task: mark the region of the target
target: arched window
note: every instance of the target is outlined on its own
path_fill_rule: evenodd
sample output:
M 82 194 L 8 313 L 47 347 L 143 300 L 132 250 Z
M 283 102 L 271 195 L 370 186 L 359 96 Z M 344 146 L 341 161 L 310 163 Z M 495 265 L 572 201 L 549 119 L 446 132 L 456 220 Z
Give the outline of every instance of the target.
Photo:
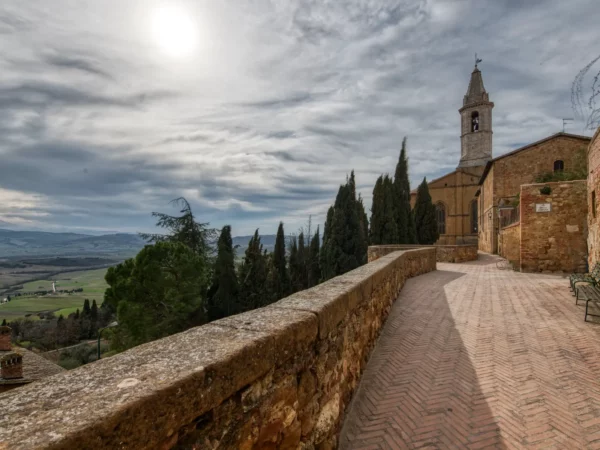
M 564 170 L 564 162 L 561 160 L 556 160 L 554 163 L 554 172 L 560 172 Z
M 445 207 L 443 203 L 437 203 L 436 206 L 436 215 L 438 230 L 439 234 L 441 235 L 445 234 L 446 230 L 445 224 L 446 214 Z
M 478 232 L 478 207 L 477 202 L 478 201 L 474 200 L 471 203 L 471 233 L 475 234 L 476 233 Z
M 474 111 L 471 116 L 471 130 L 472 132 L 476 132 L 479 131 L 479 113 L 476 111 Z

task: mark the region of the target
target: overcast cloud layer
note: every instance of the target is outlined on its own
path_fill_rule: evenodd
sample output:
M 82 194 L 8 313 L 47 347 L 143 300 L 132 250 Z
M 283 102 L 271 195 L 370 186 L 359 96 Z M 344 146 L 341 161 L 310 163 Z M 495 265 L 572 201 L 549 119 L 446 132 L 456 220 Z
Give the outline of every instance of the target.
M 160 49 L 150 31 L 151 14 L 164 2 L 153 0 L 1 0 L 0 13 L 0 228 L 88 231 L 152 231 L 151 211 L 172 211 L 167 201 L 183 195 L 191 202 L 199 218 L 217 227 L 231 223 L 235 235 L 250 234 L 258 226 L 263 233 L 273 233 L 280 219 L 294 233 L 313 214 L 313 223 L 320 223 L 347 173 L 354 168 L 360 190 L 370 208 L 372 186 L 380 172 L 393 172 L 403 136 L 407 136 L 412 187 L 425 176 L 431 179 L 455 169 L 460 156 L 459 112 L 477 51 L 485 85 L 494 103 L 494 156 L 562 130 L 562 117 L 572 117 L 570 86 L 578 71 L 600 52 L 600 32 L 597 0 L 448 0 L 214 0 L 178 2 L 198 26 L 198 45 L 191 57 L 171 57 Z M 582 134 L 582 123 L 574 123 L 566 131 Z

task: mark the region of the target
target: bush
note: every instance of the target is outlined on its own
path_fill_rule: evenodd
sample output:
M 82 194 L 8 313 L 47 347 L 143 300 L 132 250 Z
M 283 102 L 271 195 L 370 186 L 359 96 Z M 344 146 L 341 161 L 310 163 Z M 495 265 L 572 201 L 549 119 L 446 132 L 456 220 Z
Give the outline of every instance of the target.
M 74 369 L 81 366 L 81 362 L 73 358 L 69 357 L 65 358 L 61 358 L 58 362 L 58 366 L 59 365 L 65 369 L 69 370 Z

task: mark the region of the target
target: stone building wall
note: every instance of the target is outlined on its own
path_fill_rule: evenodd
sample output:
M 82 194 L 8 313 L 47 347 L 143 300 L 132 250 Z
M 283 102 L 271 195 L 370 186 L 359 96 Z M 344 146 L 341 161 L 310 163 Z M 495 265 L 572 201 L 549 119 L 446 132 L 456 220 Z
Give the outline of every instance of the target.
M 464 169 L 458 169 L 453 172 L 428 183 L 428 188 L 434 204 L 440 203 L 444 205 L 446 213 L 446 231 L 435 244 L 442 245 L 457 245 L 477 243 L 477 232 L 473 232 L 471 224 L 472 218 L 471 202 L 475 200 L 475 194 L 478 188 L 478 182 L 484 167 L 469 167 Z M 411 207 L 414 207 L 416 200 L 416 193 L 411 193 Z
M 600 262 L 600 230 L 598 210 L 598 196 L 600 196 L 600 128 L 598 128 L 588 148 L 587 154 L 588 158 L 588 231 L 588 255 L 589 267 L 591 268 L 598 262 Z
M 521 225 L 521 270 L 528 272 L 585 272 L 587 263 L 587 180 L 523 185 L 520 191 Z M 551 210 L 547 212 L 536 212 L 536 205 L 550 205 Z M 550 187 L 551 193 L 546 195 L 539 192 L 545 186 Z
M 412 245 L 391 245 L 369 246 L 368 251 L 368 261 L 373 262 L 381 257 L 397 251 L 403 250 L 423 248 L 436 248 L 436 261 L 441 262 L 460 263 L 470 261 L 478 260 L 477 244 L 455 245 L 436 245 L 433 246 L 421 245 L 414 246 Z
M 520 240 L 521 232 L 520 223 L 516 223 L 501 229 L 499 239 L 499 254 L 512 263 L 514 268 L 520 268 L 520 247 L 521 243 Z
M 498 157 L 491 161 L 492 166 L 481 187 L 484 195 L 480 227 L 479 244 L 480 250 L 490 253 L 496 253 L 498 249 L 499 222 L 497 210 L 500 201 L 504 200 L 509 202 L 517 199 L 521 185 L 534 183 L 538 175 L 554 171 L 554 161 L 560 160 L 564 162 L 564 171 L 570 171 L 578 165 L 585 164 L 585 150 L 590 142 L 588 137 L 559 133 Z
M 297 293 L 267 307 L 224 319 L 131 349 L 125 352 L 37 382 L 2 395 L 0 421 L 0 447 L 13 450 L 36 449 L 241 449 L 335 449 L 344 414 L 384 322 L 406 279 L 436 269 L 435 250 L 428 248 L 393 253 L 311 289 Z

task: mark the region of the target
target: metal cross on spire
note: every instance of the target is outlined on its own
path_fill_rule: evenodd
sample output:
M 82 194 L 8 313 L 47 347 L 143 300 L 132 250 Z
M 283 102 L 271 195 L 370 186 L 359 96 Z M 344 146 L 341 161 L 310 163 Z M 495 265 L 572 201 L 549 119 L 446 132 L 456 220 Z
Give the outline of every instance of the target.
M 477 53 L 475 53 L 475 69 L 476 67 L 477 69 L 478 63 L 482 62 L 482 59 L 479 59 L 477 55 Z

